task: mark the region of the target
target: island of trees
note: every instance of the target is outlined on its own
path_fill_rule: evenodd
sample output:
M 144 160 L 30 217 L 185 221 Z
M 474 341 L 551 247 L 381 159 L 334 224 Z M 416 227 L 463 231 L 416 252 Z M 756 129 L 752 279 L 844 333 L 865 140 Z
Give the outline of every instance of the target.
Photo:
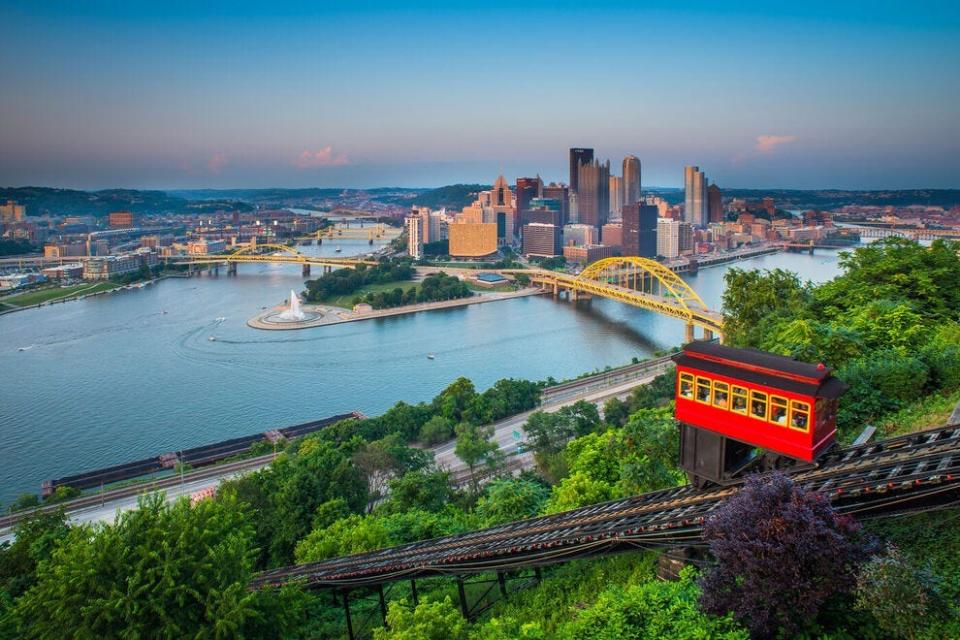
M 69 525 L 62 514 L 35 515 L 18 524 L 15 541 L 0 546 L 0 637 L 336 638 L 345 636 L 342 609 L 327 593 L 285 587 L 252 592 L 246 585 L 256 571 L 296 562 L 309 562 L 493 525 L 681 484 L 684 478 L 676 467 L 677 431 L 672 418 L 673 374 L 668 373 L 621 400 L 609 400 L 602 412 L 583 401 L 552 412 L 533 411 L 526 420 L 527 443 L 534 455 L 534 467 L 516 476 L 502 472 L 503 458 L 491 437 L 491 422 L 538 407 L 541 383 L 504 379 L 480 393 L 468 379 L 458 379 L 428 403 L 399 403 L 381 416 L 342 422 L 320 433 L 290 442 L 271 467 L 222 484 L 215 497 L 197 502 L 144 497 L 138 510 L 121 513 L 110 525 Z M 443 576 L 420 582 L 416 607 L 407 584 L 398 582 L 388 595 L 388 625 L 373 631 L 378 640 L 608 639 L 619 638 L 960 638 L 960 536 L 956 510 L 862 523 L 837 515 L 820 495 L 805 492 L 784 475 L 752 480 L 708 521 L 704 536 L 713 560 L 669 583 L 655 578 L 656 550 L 570 563 L 545 570 L 540 586 L 516 592 L 472 621 L 464 620 L 456 606 L 457 583 Z M 729 271 L 724 307 L 728 342 L 827 363 L 850 385 L 840 417 L 841 439 L 851 439 L 866 422 L 891 435 L 942 423 L 960 394 L 960 245 L 938 241 L 928 248 L 905 240 L 889 240 L 856 250 L 843 259 L 844 274 L 829 282 L 814 286 L 785 271 Z M 434 464 L 427 445 L 451 439 L 464 465 L 494 479 L 459 484 Z

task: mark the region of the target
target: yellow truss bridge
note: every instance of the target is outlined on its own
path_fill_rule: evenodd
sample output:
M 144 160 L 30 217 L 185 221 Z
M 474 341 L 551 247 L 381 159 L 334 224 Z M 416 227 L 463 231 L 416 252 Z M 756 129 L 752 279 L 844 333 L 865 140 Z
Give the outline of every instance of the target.
M 231 272 L 235 272 L 236 264 L 242 263 L 298 264 L 302 266 L 304 275 L 309 275 L 311 266 L 321 266 L 328 270 L 341 267 L 352 267 L 360 264 L 375 265 L 378 261 L 368 259 L 341 257 L 326 257 L 306 255 L 289 246 L 276 244 L 258 244 L 256 245 L 245 245 L 234 253 L 214 254 L 199 254 L 168 257 L 168 261 L 175 264 L 228 264 Z
M 703 328 L 705 340 L 716 336 L 722 338 L 723 315 L 710 309 L 693 289 L 673 271 L 656 261 L 639 257 L 615 257 L 600 260 L 589 265 L 579 275 L 573 275 L 545 270 L 527 271 L 511 271 L 515 274 L 526 273 L 534 283 L 552 292 L 555 298 L 565 290 L 572 301 L 584 297 L 599 296 L 615 300 L 685 321 L 687 329 L 686 336 L 688 342 L 694 340 L 694 327 Z

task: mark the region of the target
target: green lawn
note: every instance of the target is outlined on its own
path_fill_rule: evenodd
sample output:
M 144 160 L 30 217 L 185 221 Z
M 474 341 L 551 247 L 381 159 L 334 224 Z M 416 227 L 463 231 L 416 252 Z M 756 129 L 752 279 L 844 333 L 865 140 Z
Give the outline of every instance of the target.
M 481 293 L 490 292 L 512 292 L 517 291 L 519 287 L 513 284 L 506 284 L 508 283 L 501 284 L 491 287 L 480 286 L 471 282 L 466 282 L 467 285 L 470 290 Z
M 355 292 L 324 300 L 323 304 L 331 305 L 349 309 L 353 307 L 353 299 L 358 296 L 365 297 L 368 293 L 387 292 L 399 287 L 405 291 L 410 287 L 419 284 L 415 281 L 411 280 L 400 281 L 383 284 L 373 284 L 362 287 Z
M 27 292 L 0 299 L 0 304 L 5 309 L 26 307 L 53 300 L 103 291 L 115 288 L 120 285 L 109 282 L 101 282 L 93 284 L 88 283 L 64 287 L 50 287 Z

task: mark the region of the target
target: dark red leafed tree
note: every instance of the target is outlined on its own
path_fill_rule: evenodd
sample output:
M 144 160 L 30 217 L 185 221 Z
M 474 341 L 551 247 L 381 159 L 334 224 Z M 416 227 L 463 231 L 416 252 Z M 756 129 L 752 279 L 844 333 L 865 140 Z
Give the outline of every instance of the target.
M 701 578 L 701 606 L 706 612 L 720 615 L 730 612 L 758 638 L 770 638 L 781 634 L 790 636 L 814 623 L 825 602 L 833 595 L 849 591 L 855 583 L 855 569 L 868 552 L 859 535 L 859 525 L 850 517 L 837 514 L 824 495 L 805 492 L 786 476 L 778 475 L 749 479 L 742 490 L 726 501 L 706 524 L 704 534 L 718 564 Z

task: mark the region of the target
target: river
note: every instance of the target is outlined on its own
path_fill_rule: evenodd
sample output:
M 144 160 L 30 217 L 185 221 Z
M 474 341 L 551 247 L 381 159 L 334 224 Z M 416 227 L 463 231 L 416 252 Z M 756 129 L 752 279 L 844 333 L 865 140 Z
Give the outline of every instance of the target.
M 246 321 L 264 306 L 278 304 L 304 283 L 298 266 L 240 265 L 238 274 L 165 280 L 147 287 L 0 316 L 0 502 L 6 503 L 22 492 L 38 491 L 43 480 L 349 411 L 378 414 L 399 400 L 427 401 L 458 376 L 469 376 L 481 390 L 500 378 L 563 379 L 610 365 L 620 365 L 681 343 L 684 323 L 601 298 L 579 306 L 542 296 L 298 331 L 270 332 L 247 328 Z M 814 281 L 829 279 L 838 272 L 836 252 L 820 251 L 815 254 L 776 254 L 744 260 L 736 266 L 758 268 L 784 267 Z M 724 274 L 728 264 L 685 277 L 712 308 L 720 309 Z M 340 246 L 344 257 L 369 250 L 366 240 L 329 241 L 303 250 L 331 254 Z

